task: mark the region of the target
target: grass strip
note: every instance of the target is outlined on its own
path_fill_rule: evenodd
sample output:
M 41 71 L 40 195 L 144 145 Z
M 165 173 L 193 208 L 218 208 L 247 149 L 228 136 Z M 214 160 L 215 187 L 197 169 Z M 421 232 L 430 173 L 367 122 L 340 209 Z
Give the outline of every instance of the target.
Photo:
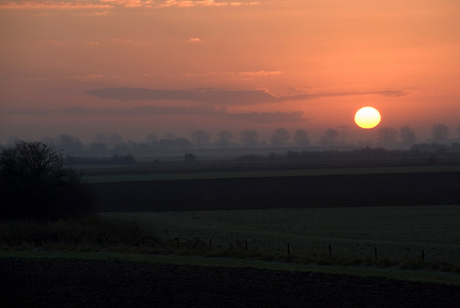
M 135 262 L 141 262 L 157 264 L 172 264 L 198 266 L 253 268 L 275 270 L 310 272 L 349 275 L 364 277 L 376 277 L 417 282 L 429 282 L 447 285 L 453 285 L 460 286 L 460 275 L 452 272 L 438 272 L 422 270 L 403 270 L 384 268 L 383 269 L 368 267 L 342 266 L 306 264 L 307 265 L 284 262 L 270 262 L 258 260 L 246 260 L 227 258 L 218 258 L 194 256 L 164 255 L 153 255 L 130 253 L 108 252 L 81 252 L 71 251 L 67 252 L 59 251 L 0 251 L 0 258 L 42 258 L 55 259 L 59 258 L 70 259 L 97 260 Z
M 460 165 L 450 165 L 446 166 L 414 166 L 392 167 L 379 167 L 345 168 L 311 169 L 281 170 L 237 171 L 239 172 L 218 172 L 196 173 L 159 174 L 134 174 L 120 175 L 98 176 L 83 176 L 82 179 L 88 183 L 101 183 L 124 182 L 151 181 L 184 180 L 214 179 L 233 178 L 277 177 L 304 176 L 346 175 L 373 174 L 413 173 L 446 172 L 460 172 Z

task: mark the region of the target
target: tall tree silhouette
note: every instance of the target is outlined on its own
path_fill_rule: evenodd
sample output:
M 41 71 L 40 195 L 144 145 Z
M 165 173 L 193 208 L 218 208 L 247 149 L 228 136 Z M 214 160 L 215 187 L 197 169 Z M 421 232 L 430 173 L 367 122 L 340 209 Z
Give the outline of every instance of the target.
M 443 124 L 437 124 L 435 125 L 434 125 L 431 131 L 433 135 L 433 141 L 436 143 L 442 144 L 443 142 L 447 137 L 449 132 L 449 128 L 447 125 Z
M 309 138 L 307 132 L 303 129 L 296 129 L 294 133 L 294 144 L 297 146 L 308 146 L 310 143 Z
M 276 147 L 286 146 L 288 143 L 290 139 L 290 135 L 288 131 L 285 129 L 281 127 L 279 128 L 277 128 L 272 135 L 271 140 L 272 145 Z
M 243 130 L 240 135 L 240 142 L 245 146 L 249 147 L 253 147 L 258 146 L 259 135 L 258 134 L 256 130 Z
M 396 139 L 398 135 L 397 131 L 393 128 L 387 127 L 383 127 L 381 128 L 380 128 L 377 134 L 378 140 L 384 147 L 387 147 L 393 145 L 396 141 Z
M 407 147 L 410 146 L 415 143 L 416 139 L 415 131 L 411 128 L 408 126 L 402 126 L 401 128 L 400 126 L 399 134 L 401 141 L 402 145 Z

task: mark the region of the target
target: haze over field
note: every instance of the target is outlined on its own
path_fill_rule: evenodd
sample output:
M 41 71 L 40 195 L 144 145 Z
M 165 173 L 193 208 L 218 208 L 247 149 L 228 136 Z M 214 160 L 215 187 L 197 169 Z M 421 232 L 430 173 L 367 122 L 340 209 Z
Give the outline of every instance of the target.
M 460 122 L 460 2 L 451 0 L 357 1 L 332 0 L 320 1 L 238 1 L 200 0 L 196 1 L 156 0 L 59 0 L 52 1 L 0 0 L 0 143 L 5 144 L 10 136 L 39 140 L 62 133 L 75 135 L 84 142 L 90 142 L 96 133 L 109 134 L 117 131 L 126 140 L 144 140 L 152 132 L 161 137 L 167 133 L 190 139 L 191 130 L 206 130 L 214 138 L 219 130 L 228 130 L 238 137 L 242 130 L 258 130 L 262 140 L 269 140 L 275 128 L 284 127 L 293 135 L 295 129 L 304 129 L 314 143 L 330 128 L 340 130 L 338 126 L 347 126 L 347 141 L 376 140 L 378 128 L 387 127 L 398 129 L 405 124 L 414 129 L 420 142 L 430 139 L 433 125 L 441 123 L 450 127 L 449 138 L 458 138 L 457 128 Z M 353 122 L 356 110 L 369 105 L 380 111 L 383 120 L 375 129 L 362 130 Z

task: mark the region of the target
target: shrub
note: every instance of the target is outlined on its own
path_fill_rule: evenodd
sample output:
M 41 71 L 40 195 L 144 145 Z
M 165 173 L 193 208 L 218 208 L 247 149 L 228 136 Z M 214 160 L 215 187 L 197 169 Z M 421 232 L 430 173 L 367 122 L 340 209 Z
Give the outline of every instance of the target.
M 42 142 L 26 142 L 20 141 L 13 147 L 0 150 L 0 197 L 2 201 L 0 208 L 0 220 L 17 219 L 37 219 L 52 220 L 72 216 L 80 216 L 92 212 L 95 202 L 94 194 L 89 189 L 81 180 L 81 175 L 74 170 L 63 168 L 63 160 L 61 155 Z

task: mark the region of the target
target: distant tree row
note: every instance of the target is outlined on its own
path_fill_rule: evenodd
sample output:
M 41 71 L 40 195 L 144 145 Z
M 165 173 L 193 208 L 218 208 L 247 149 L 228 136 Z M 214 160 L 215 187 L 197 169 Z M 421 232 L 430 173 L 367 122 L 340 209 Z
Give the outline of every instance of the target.
M 452 143 L 452 146 L 438 144 L 415 144 L 411 146 L 409 150 L 390 150 L 382 148 L 373 148 L 367 147 L 346 151 L 333 150 L 313 151 L 300 151 L 302 152 L 289 151 L 284 154 L 271 153 L 267 156 L 250 154 L 238 157 L 237 161 L 251 162 L 272 161 L 325 161 L 346 160 L 377 159 L 394 159 L 417 158 L 426 158 L 431 160 L 434 157 L 460 158 L 460 143 Z
M 116 133 L 106 135 L 99 133 L 93 136 L 91 143 L 85 145 L 76 137 L 66 134 L 61 134 L 54 138 L 50 137 L 45 138 L 43 142 L 66 155 L 82 156 L 90 153 L 96 156 L 104 156 L 116 154 L 122 155 L 131 154 L 141 154 L 153 151 L 187 150 L 195 148 L 233 148 L 244 147 L 248 148 L 259 147 L 305 147 L 311 145 L 308 133 L 303 129 L 296 129 L 292 136 L 289 131 L 282 127 L 274 129 L 268 143 L 261 140 L 257 131 L 248 129 L 241 131 L 237 137 L 232 132 L 225 130 L 218 131 L 214 141 L 209 133 L 203 130 L 193 130 L 189 139 L 167 133 L 161 139 L 153 133 L 147 135 L 144 142 L 124 141 L 122 137 Z M 408 126 L 401 126 L 399 130 L 389 127 L 382 127 L 377 130 L 377 145 L 386 148 L 394 148 L 399 147 L 408 148 L 418 141 L 414 129 Z M 346 144 L 346 126 L 341 126 L 343 132 L 333 128 L 327 128 L 316 144 L 322 146 L 337 146 Z M 431 128 L 432 138 L 432 143 L 442 144 L 446 141 L 450 131 L 449 127 L 444 124 L 436 124 Z M 11 138 L 8 143 L 12 145 L 20 139 Z M 460 125 L 456 130 L 460 138 Z

